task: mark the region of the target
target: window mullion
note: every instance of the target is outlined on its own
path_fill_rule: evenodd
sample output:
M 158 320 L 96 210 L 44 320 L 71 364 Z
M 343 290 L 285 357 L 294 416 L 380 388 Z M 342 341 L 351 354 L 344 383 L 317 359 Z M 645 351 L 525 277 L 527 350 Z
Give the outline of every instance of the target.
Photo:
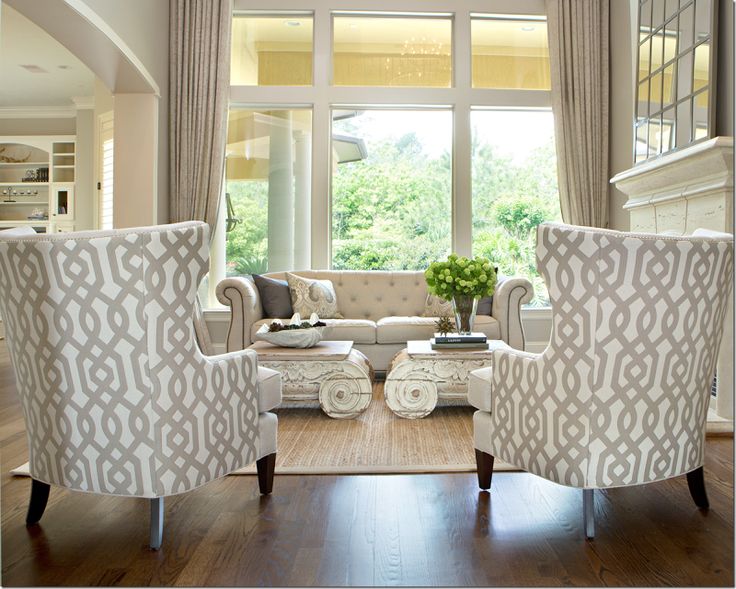
M 331 136 L 332 126 L 330 106 L 330 85 L 332 74 L 331 50 L 332 28 L 332 19 L 330 10 L 323 6 L 316 9 L 314 15 L 314 69 L 313 78 L 314 86 L 312 153 L 311 259 L 311 268 L 329 268 L 331 264 L 331 189 L 330 185 L 331 173 Z

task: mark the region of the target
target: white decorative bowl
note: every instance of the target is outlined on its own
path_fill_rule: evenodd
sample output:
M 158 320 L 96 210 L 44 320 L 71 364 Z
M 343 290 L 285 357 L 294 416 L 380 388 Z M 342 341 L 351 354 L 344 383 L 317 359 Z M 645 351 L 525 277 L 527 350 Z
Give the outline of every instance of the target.
M 314 346 L 325 338 L 331 329 L 330 326 L 313 327 L 304 329 L 292 330 L 284 330 L 270 333 L 268 324 L 264 324 L 258 330 L 255 335 L 255 339 L 263 341 L 280 347 L 303 348 L 309 348 Z M 289 323 L 301 323 L 299 315 L 295 314 Z M 320 320 L 314 313 L 310 319 L 310 323 L 315 323 Z

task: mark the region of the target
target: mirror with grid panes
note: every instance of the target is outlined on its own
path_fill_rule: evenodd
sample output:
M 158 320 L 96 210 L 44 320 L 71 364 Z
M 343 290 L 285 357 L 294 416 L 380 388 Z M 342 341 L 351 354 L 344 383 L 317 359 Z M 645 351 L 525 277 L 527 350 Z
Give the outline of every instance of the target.
M 639 163 L 713 136 L 713 105 L 715 61 L 715 18 L 717 0 L 639 0 L 639 36 L 635 131 L 635 162 Z

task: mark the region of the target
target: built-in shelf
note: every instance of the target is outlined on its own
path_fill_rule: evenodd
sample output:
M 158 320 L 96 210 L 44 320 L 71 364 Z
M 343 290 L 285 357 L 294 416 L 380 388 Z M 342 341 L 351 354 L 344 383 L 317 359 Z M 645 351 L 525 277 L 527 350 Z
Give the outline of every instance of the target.
M 41 205 L 48 206 L 48 201 L 13 201 L 15 202 L 7 201 L 0 201 L 0 205 L 13 205 L 17 206 L 18 205 Z
M 46 186 L 50 183 L 46 182 L 22 182 L 0 182 L 0 186 L 11 186 L 15 187 L 28 186 Z
M 0 162 L 0 228 L 28 225 L 44 231 L 74 230 L 74 199 L 76 175 L 76 138 L 72 136 L 25 136 L 9 137 L 0 138 L 4 157 L 14 161 Z M 27 218 L 33 212 L 48 214 L 46 218 Z M 24 178 L 36 180 L 41 178 L 45 181 L 23 182 Z

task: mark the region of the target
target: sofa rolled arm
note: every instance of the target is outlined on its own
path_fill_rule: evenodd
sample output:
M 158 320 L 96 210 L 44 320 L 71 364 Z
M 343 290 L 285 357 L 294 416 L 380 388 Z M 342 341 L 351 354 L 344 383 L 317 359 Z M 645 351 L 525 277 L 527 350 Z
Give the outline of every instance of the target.
M 532 300 L 534 292 L 531 282 L 527 278 L 514 277 L 500 279 L 493 294 L 492 315 L 499 323 L 502 340 L 515 349 L 524 350 L 525 339 L 521 315 L 521 305 Z
M 229 306 L 231 310 L 231 316 L 227 338 L 227 351 L 230 352 L 244 349 L 251 345 L 251 327 L 257 321 L 263 318 L 263 311 L 257 288 L 248 280 L 241 277 L 224 278 L 217 286 L 216 291 L 217 299 L 221 304 Z

